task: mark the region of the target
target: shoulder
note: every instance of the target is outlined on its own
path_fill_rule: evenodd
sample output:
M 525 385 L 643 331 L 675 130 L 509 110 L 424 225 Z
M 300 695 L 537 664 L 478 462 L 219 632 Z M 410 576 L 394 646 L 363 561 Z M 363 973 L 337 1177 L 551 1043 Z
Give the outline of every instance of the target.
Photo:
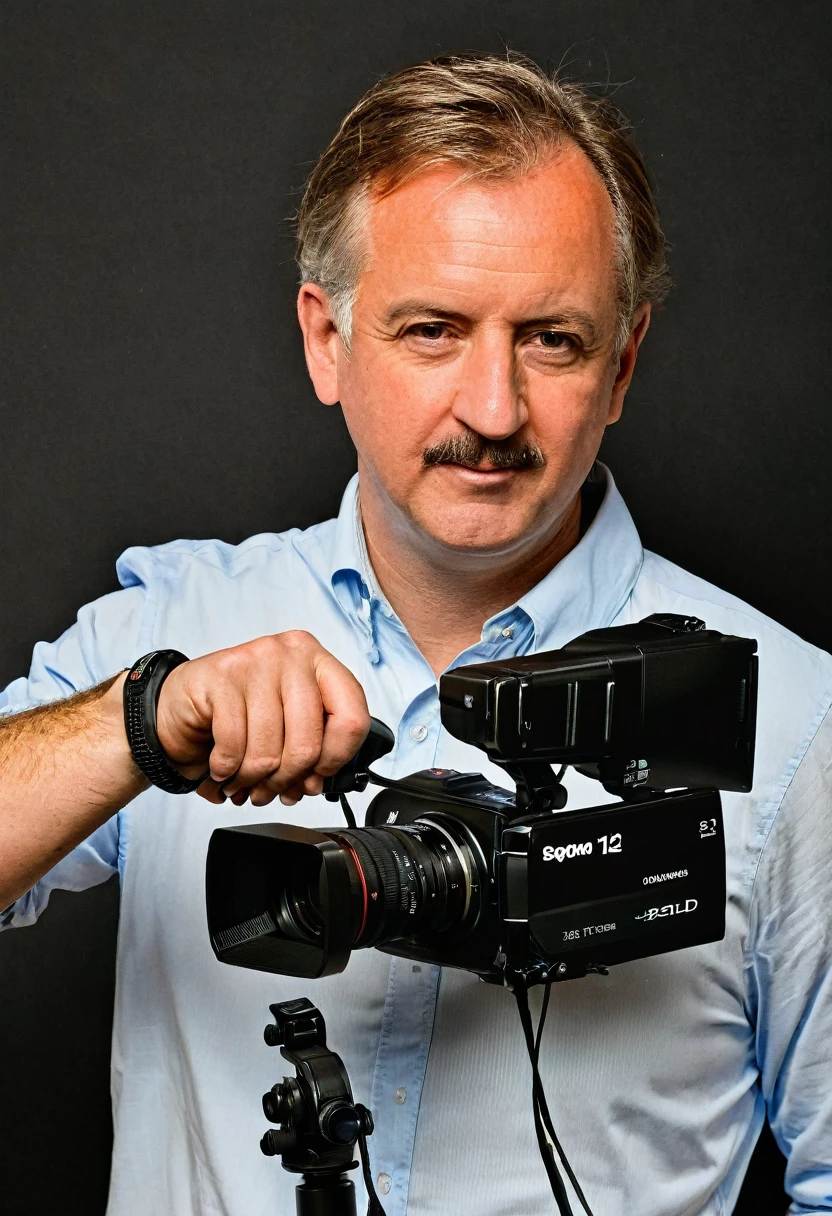
M 217 539 L 180 539 L 154 546 L 135 546 L 126 550 L 118 559 L 116 569 L 121 587 L 143 586 L 149 590 L 161 583 L 173 583 L 182 591 L 190 583 L 213 583 L 236 580 L 296 578 L 304 568 L 312 571 L 326 564 L 336 520 L 329 520 L 304 530 L 294 528 L 278 533 L 263 533 L 255 535 L 238 544 L 233 544 Z
M 832 656 L 807 642 L 796 634 L 747 603 L 655 554 L 645 550 L 643 567 L 633 594 L 633 605 L 637 610 L 640 601 L 650 602 L 652 612 L 656 603 L 661 603 L 665 611 L 690 612 L 704 620 L 709 628 L 755 638 L 770 662 L 788 662 L 805 675 L 810 673 L 819 684 L 832 693 Z
M 320 635 L 331 625 L 333 595 L 331 579 L 335 521 L 327 521 L 304 530 L 292 529 L 279 533 L 258 534 L 236 545 L 216 539 L 173 541 L 160 546 L 129 548 L 117 562 L 117 573 L 123 588 L 140 590 L 144 604 L 140 645 L 147 650 L 162 646 L 173 647 L 193 656 L 235 645 L 258 636 L 302 627 Z

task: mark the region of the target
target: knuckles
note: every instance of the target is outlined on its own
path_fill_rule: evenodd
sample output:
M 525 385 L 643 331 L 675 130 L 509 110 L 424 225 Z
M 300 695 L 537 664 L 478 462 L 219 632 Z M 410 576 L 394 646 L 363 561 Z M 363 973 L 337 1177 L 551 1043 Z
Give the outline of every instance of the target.
M 279 634 L 266 635 L 244 644 L 237 649 L 249 652 L 261 660 L 270 660 L 284 661 L 289 657 L 304 656 L 313 649 L 321 649 L 320 645 L 312 635 L 303 630 L 290 630 Z
M 210 756 L 210 767 L 212 774 L 218 777 L 227 777 L 236 772 L 240 762 L 240 757 L 233 756 L 228 753 L 217 752 L 216 747 Z
M 284 754 L 281 766 L 285 772 L 294 773 L 292 774 L 311 772 L 315 767 L 320 757 L 320 747 L 296 745 L 290 752 Z
M 339 725 L 348 742 L 360 744 L 368 734 L 370 726 L 370 716 L 368 712 L 360 715 L 343 714 L 339 716 Z M 346 758 L 351 758 L 352 753 Z
M 279 770 L 286 758 L 278 754 L 268 754 L 264 755 L 256 755 L 250 758 L 247 755 L 244 767 L 249 773 L 253 775 L 255 780 L 262 780 Z
M 212 658 L 220 675 L 234 678 L 245 674 L 253 668 L 259 671 L 264 667 L 279 666 L 308 657 L 312 652 L 323 650 L 319 642 L 305 630 L 291 630 L 279 634 L 265 635 L 233 647 L 215 653 Z
M 314 636 L 305 630 L 290 630 L 277 635 L 271 635 L 275 640 L 291 650 L 307 650 L 311 648 L 318 649 L 322 649 L 320 644 Z

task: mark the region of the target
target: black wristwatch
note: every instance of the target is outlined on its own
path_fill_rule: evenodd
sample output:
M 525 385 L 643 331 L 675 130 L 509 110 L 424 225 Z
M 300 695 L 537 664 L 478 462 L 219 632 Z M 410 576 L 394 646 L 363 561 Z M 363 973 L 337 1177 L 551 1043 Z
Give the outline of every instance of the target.
M 143 656 L 128 670 L 123 689 L 123 702 L 126 735 L 134 761 L 145 777 L 154 785 L 171 794 L 184 794 L 192 792 L 207 779 L 208 773 L 191 780 L 184 777 L 171 763 L 160 745 L 156 729 L 156 712 L 161 686 L 168 675 L 178 666 L 188 661 L 187 656 L 175 650 L 158 650 Z

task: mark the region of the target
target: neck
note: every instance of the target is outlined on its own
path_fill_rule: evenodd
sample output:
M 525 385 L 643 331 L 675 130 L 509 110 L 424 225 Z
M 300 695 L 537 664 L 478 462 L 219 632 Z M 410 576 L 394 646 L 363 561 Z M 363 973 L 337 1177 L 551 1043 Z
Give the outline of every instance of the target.
M 465 570 L 446 562 L 431 562 L 429 554 L 402 546 L 400 536 L 394 537 L 385 526 L 384 515 L 362 501 L 362 519 L 368 554 L 379 586 L 437 677 L 462 651 L 479 641 L 485 621 L 514 603 L 545 577 L 580 540 L 581 498 L 578 494 L 547 540 L 532 551 L 512 556 L 511 563 L 494 562 Z

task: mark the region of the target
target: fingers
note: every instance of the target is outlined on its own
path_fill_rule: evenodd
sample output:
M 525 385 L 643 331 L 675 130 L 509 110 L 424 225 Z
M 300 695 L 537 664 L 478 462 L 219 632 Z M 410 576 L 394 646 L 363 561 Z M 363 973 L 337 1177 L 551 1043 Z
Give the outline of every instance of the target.
M 209 697 L 212 719 L 211 723 L 213 746 L 209 758 L 209 770 L 212 781 L 222 788 L 237 772 L 243 763 L 249 743 L 247 703 L 243 688 L 231 679 L 226 679 Z
M 238 806 L 250 796 L 254 806 L 265 806 L 278 796 L 285 805 L 294 805 L 302 796 L 321 794 L 324 778 L 334 773 L 353 757 L 366 735 L 370 719 L 363 691 L 351 673 L 307 633 L 295 631 L 246 644 L 198 661 L 205 684 L 204 704 L 210 714 L 213 745 L 209 756 L 210 779 L 198 792 L 211 802 L 221 802 L 225 796 Z
M 209 802 L 216 805 L 224 803 L 226 798 L 220 787 L 211 780 L 209 778 L 198 787 L 197 794 Z
M 285 734 L 282 757 L 278 769 L 269 785 L 276 792 L 282 792 L 302 783 L 303 778 L 313 773 L 320 758 L 324 732 L 324 707 L 310 655 L 308 661 L 288 668 L 280 682 L 285 718 Z
M 213 744 L 209 757 L 209 778 L 198 789 L 198 794 L 213 804 L 220 804 L 226 801 L 227 795 L 223 787 L 237 771 L 246 753 L 247 735 L 247 722 L 246 701 L 243 691 L 232 679 L 224 678 L 218 674 L 216 688 L 206 698 L 211 718 L 211 729 Z
M 334 774 L 355 755 L 369 731 L 370 717 L 363 690 L 353 675 L 328 652 L 321 650 L 315 665 L 315 677 L 321 704 L 318 721 L 323 725 L 317 758 L 310 772 L 284 790 L 279 797 L 283 805 L 292 806 L 304 795 L 313 796 L 322 793 L 324 777 Z
M 336 772 L 355 755 L 367 735 L 370 725 L 370 716 L 363 689 L 353 675 L 328 652 L 323 651 L 316 665 L 316 679 L 326 717 L 319 757 L 314 767 L 315 774 L 329 776 Z
M 234 800 L 239 791 L 253 790 L 268 782 L 280 771 L 284 753 L 284 719 L 285 711 L 280 688 L 280 673 L 267 666 L 249 677 L 244 687 L 246 722 L 246 740 L 244 754 L 239 758 L 236 769 L 225 778 L 224 792 Z M 270 791 L 272 798 L 277 789 Z M 256 805 L 265 805 L 261 800 Z
M 321 778 L 308 779 L 287 788 L 279 796 L 280 802 L 287 807 L 291 807 L 295 805 L 306 795 L 321 792 L 323 781 L 322 777 Z M 314 782 L 320 782 L 320 788 L 316 790 L 306 787 L 311 780 Z

